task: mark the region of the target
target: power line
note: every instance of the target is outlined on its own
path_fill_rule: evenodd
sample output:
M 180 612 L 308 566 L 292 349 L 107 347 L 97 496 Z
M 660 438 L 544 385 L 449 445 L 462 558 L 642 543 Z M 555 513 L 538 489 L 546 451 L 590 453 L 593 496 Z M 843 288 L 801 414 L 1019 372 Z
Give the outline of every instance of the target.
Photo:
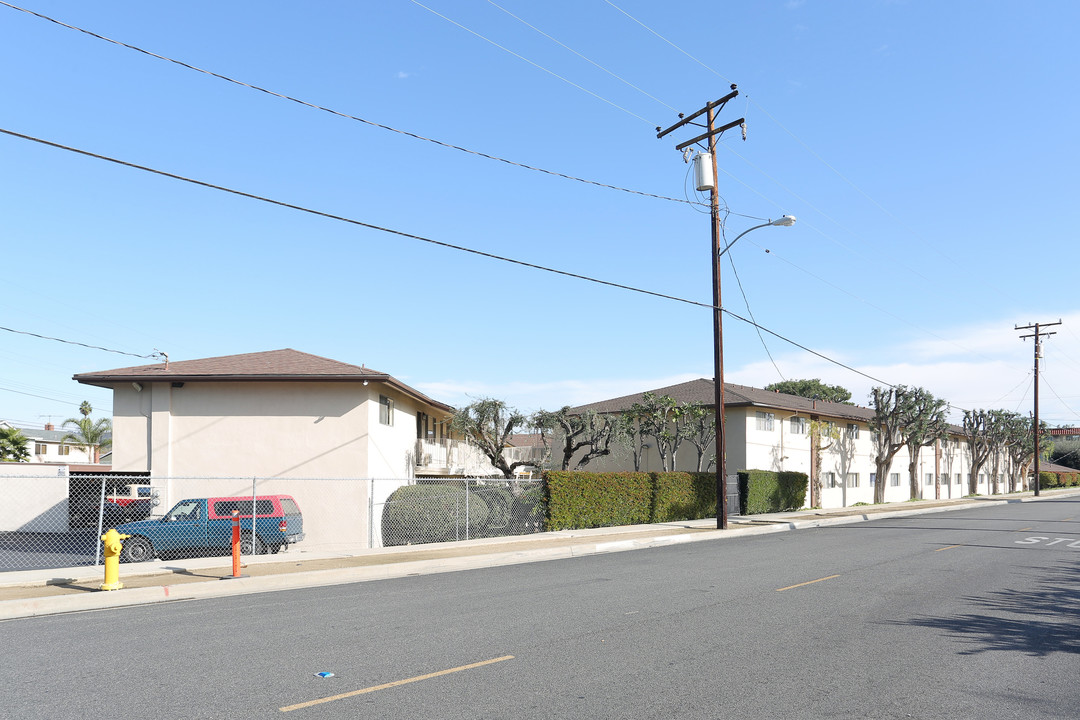
M 447 248 L 517 265 L 620 289 L 723 312 L 735 319 L 750 325 L 796 347 L 849 371 L 890 387 L 893 385 L 815 351 L 740 315 L 708 303 L 704 303 L 544 266 L 436 240 L 293 204 L 202 181 L 60 144 L 9 130 L 0 127 L 0 133 L 59 149 L 207 188 L 314 215 Z
M 64 400 L 57 398 L 16 390 L 0 386 L 0 391 L 9 392 L 26 396 L 38 398 L 74 406 L 79 407 L 82 403 Z
M 637 114 L 562 76 L 517 53 L 452 19 L 415 0 L 409 0 L 414 4 L 462 29 L 507 53 L 594 97 L 631 116 L 643 121 L 650 125 L 655 124 Z
M 146 355 L 117 350 L 108 348 L 39 334 L 0 326 L 0 330 L 6 331 L 11 333 L 25 335 L 72 345 L 80 346 L 85 348 L 99 350 L 112 353 L 130 356 L 138 358 L 151 359 L 161 357 L 164 355 L 159 351 Z M 10 134 L 17 135 L 16 133 L 8 133 Z M 3 133 L 8 131 L 1 130 Z M 20 136 L 29 138 L 28 136 Z
M 517 167 L 577 182 L 650 198 L 686 204 L 697 205 L 701 203 L 630 189 L 549 170 L 463 147 L 372 121 L 255 85 L 132 45 L 18 6 L 0 0 L 0 5 L 25 13 L 60 26 L 133 51 L 164 61 L 237 85 L 343 118 L 440 146 Z
M 565 49 L 647 97 L 675 112 L 679 112 L 676 108 L 670 105 L 604 67 L 555 38 L 499 5 L 492 0 L 486 0 L 490 4 L 531 29 L 549 39 Z
M 665 37 L 660 34 L 609 0 L 605 0 L 605 2 L 633 21 L 689 58 L 730 84 L 732 81 L 721 74 Z

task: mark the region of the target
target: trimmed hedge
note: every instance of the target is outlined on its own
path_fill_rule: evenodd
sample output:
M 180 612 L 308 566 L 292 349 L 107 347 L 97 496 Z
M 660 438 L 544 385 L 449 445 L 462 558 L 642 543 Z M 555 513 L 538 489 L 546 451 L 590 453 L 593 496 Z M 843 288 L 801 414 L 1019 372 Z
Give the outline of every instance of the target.
M 663 522 L 707 518 L 716 516 L 716 477 L 714 473 L 663 472 L 652 474 L 654 485 L 654 498 L 651 522 Z
M 1040 488 L 1071 487 L 1080 486 L 1080 473 L 1057 473 L 1046 471 L 1041 471 L 1039 475 L 1040 477 Z
M 755 514 L 796 510 L 804 506 L 809 481 L 807 474 L 798 472 L 778 472 L 758 470 L 744 470 L 738 472 L 740 498 L 744 514 Z
M 592 473 L 569 471 L 549 471 L 544 474 L 547 515 L 546 529 L 550 531 L 559 530 L 617 526 L 646 523 L 650 521 L 653 502 L 653 483 L 649 474 L 640 472 Z

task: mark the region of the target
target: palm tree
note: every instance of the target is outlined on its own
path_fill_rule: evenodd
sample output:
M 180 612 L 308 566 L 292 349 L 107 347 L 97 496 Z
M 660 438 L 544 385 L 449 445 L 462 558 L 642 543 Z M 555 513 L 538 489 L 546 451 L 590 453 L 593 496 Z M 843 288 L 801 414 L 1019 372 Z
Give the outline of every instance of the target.
M 81 419 L 71 418 L 64 421 L 62 427 L 74 426 L 75 430 L 66 434 L 62 439 L 62 443 L 69 443 L 87 452 L 92 452 L 92 463 L 99 463 L 101 450 L 111 447 L 111 421 L 105 417 L 94 422 L 90 417 L 92 407 L 88 401 L 84 401 L 80 406 Z
M 28 438 L 23 434 L 19 428 L 9 427 L 0 427 L 0 461 L 13 462 L 22 462 L 29 459 L 28 442 Z

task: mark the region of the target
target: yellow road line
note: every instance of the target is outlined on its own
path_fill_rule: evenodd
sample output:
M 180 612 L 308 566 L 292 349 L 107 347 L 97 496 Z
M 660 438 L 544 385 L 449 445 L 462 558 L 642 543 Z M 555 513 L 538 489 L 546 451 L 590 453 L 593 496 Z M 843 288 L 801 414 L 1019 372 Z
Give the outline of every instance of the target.
M 953 546 L 949 546 L 936 549 L 935 552 L 961 547 L 963 545 L 951 545 Z
M 779 592 L 812 584 L 839 577 L 839 575 L 831 575 L 833 576 L 824 577 L 819 579 L 801 583 L 777 589 L 776 591 Z
M 500 657 L 427 674 L 370 687 L 280 708 L 281 712 L 286 712 L 377 691 L 437 677 L 465 670 L 472 669 L 515 658 L 511 655 Z
M 1017 532 L 1022 532 L 1027 531 L 1033 529 L 1030 527 L 1026 527 L 1028 528 L 1022 528 L 1016 531 Z

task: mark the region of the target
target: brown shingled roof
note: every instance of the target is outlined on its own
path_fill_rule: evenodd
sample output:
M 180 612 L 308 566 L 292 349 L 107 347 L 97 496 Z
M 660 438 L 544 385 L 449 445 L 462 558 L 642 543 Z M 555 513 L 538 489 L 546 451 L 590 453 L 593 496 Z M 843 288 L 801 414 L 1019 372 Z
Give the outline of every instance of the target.
M 725 383 L 724 405 L 728 407 L 759 407 L 812 413 L 830 417 L 857 420 L 866 422 L 874 418 L 874 411 L 868 408 L 838 403 L 825 402 L 757 388 Z M 714 403 L 715 386 L 713 380 L 703 378 L 649 391 L 656 395 L 667 395 L 681 403 L 693 402 L 712 407 Z M 644 393 L 630 395 L 575 407 L 574 411 L 591 410 L 602 413 L 621 412 L 630 408 L 633 404 L 642 402 Z
M 358 381 L 383 382 L 407 394 L 450 412 L 452 407 L 432 399 L 385 373 L 287 348 L 279 350 L 129 367 L 74 375 L 73 379 L 84 384 L 108 388 L 119 382 L 143 382 L 166 381 L 178 382 L 265 381 Z

